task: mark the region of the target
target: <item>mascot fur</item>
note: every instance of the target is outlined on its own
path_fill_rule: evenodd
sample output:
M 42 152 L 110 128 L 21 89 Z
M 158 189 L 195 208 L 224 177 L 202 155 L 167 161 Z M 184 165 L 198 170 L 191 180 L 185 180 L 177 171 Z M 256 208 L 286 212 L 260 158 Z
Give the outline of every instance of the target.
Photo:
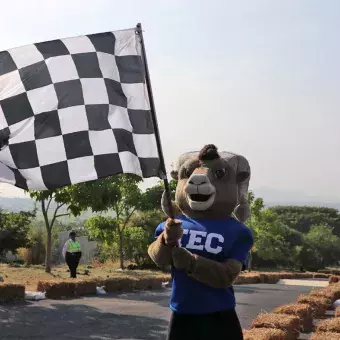
M 248 161 L 242 156 L 227 152 L 219 152 L 214 145 L 207 145 L 199 152 L 190 152 L 182 155 L 174 165 L 171 175 L 177 182 L 175 199 L 171 208 L 163 193 L 162 207 L 167 216 L 175 215 L 175 219 L 170 218 L 157 227 L 155 235 L 156 239 L 149 247 L 148 252 L 150 257 L 159 267 L 172 266 L 172 292 L 170 306 L 172 313 L 168 334 L 168 340 L 214 340 L 225 339 L 236 340 L 243 339 L 241 327 L 235 309 L 236 303 L 232 285 L 241 271 L 245 269 L 249 252 L 253 244 L 253 236 L 251 230 L 243 224 L 250 216 L 250 210 L 246 199 L 250 176 L 250 167 Z

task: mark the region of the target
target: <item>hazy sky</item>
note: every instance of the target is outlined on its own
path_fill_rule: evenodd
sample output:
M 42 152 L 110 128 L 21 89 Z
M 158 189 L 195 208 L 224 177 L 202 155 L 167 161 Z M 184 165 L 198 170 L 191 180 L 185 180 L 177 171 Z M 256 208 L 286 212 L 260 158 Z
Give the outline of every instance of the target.
M 206 143 L 215 143 L 220 149 L 234 151 L 248 157 L 252 168 L 252 187 L 266 187 L 294 191 L 331 198 L 340 198 L 340 91 L 340 0 L 247 0 L 239 1 L 217 0 L 203 1 L 195 0 L 145 0 L 141 1 L 115 0 L 80 1 L 76 0 L 13 0 L 1 1 L 0 18 L 0 50 L 36 42 L 78 35 L 129 28 L 139 22 L 143 24 L 151 77 L 165 157 L 168 166 L 180 153 L 193 149 L 199 149 Z M 17 192 L 2 186 L 2 193 L 13 193 Z

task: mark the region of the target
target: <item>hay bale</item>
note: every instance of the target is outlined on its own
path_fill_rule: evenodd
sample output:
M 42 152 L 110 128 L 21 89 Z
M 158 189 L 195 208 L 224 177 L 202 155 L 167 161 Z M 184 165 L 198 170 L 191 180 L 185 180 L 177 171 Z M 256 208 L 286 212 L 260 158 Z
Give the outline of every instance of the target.
M 287 336 L 286 332 L 280 329 L 270 328 L 253 328 L 255 329 L 247 330 L 243 330 L 243 334 L 244 340 L 286 340 Z
M 304 279 L 313 278 L 313 273 L 307 272 L 295 272 L 294 275 L 294 277 L 292 278 L 297 279 Z
M 323 316 L 331 305 L 331 301 L 328 299 L 320 296 L 304 295 L 300 295 L 297 302 L 300 304 L 307 304 L 311 306 L 313 314 L 313 317 L 317 318 Z
M 97 286 L 96 281 L 92 280 L 77 280 L 75 287 L 75 296 L 79 296 L 94 295 L 96 294 L 96 288 Z
M 292 315 L 272 313 L 261 313 L 253 320 L 250 329 L 257 328 L 275 328 L 280 329 L 286 332 L 286 340 L 296 340 L 299 335 L 300 325 L 300 321 L 298 317 Z
M 340 317 L 340 307 L 337 307 L 335 310 L 335 317 Z
M 50 280 L 52 281 L 39 281 L 37 287 L 37 291 L 41 292 L 45 292 L 46 297 L 49 299 L 53 299 L 74 298 L 76 295 L 76 283 L 74 280 L 56 281 Z
M 304 332 L 311 332 L 313 329 L 313 318 L 312 309 L 310 305 L 308 304 L 287 304 L 274 309 L 273 313 L 282 314 L 292 315 L 298 317 L 300 321 L 301 330 Z
M 0 303 L 18 301 L 24 300 L 25 298 L 25 286 L 17 284 L 1 283 L 0 284 Z
M 311 296 L 326 298 L 333 302 L 337 299 L 337 296 L 340 296 L 340 294 L 336 292 L 337 291 L 329 288 L 331 287 L 326 287 L 328 288 L 322 288 L 314 289 L 308 294 Z
M 310 339 L 311 340 L 340 340 L 340 335 L 339 333 L 327 332 L 322 332 L 318 333 L 313 333 Z
M 235 285 L 246 284 L 254 284 L 261 283 L 260 274 L 256 273 L 246 273 L 244 274 L 240 274 L 234 283 Z
M 313 278 L 316 278 L 314 279 L 319 278 L 328 279 L 331 274 L 316 273 L 313 275 Z
M 260 282 L 263 283 L 272 284 L 276 284 L 280 279 L 281 278 L 279 273 L 273 273 L 267 272 L 269 273 L 261 273 L 260 276 Z
M 316 332 L 318 333 L 323 332 L 328 332 L 339 333 L 340 336 L 340 318 L 338 317 L 334 317 L 336 318 L 328 319 L 320 321 L 316 328 Z
M 333 284 L 339 282 L 339 276 L 337 276 L 333 275 L 329 277 L 329 284 Z
M 108 292 L 131 292 L 135 290 L 138 279 L 133 277 L 121 277 L 117 276 L 119 277 L 115 277 L 104 280 L 105 291 Z
M 321 296 L 327 298 L 333 302 L 336 300 L 340 299 L 340 284 L 336 283 L 333 284 L 324 288 L 315 289 L 311 291 L 309 295 L 316 296 Z

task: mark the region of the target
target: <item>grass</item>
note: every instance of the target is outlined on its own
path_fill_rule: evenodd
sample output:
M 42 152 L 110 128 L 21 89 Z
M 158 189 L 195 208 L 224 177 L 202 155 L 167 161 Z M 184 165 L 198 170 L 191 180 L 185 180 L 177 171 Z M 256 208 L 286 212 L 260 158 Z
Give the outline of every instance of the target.
M 12 267 L 6 264 L 0 264 L 0 275 L 3 276 L 5 283 L 20 284 L 25 285 L 26 290 L 36 291 L 37 287 L 38 281 L 60 280 L 69 278 L 69 272 L 67 272 L 67 266 L 59 266 L 53 268 L 51 274 L 46 273 L 43 266 L 19 267 L 18 268 Z M 117 265 L 113 264 L 112 265 L 98 266 L 88 269 L 87 266 L 78 266 L 78 273 L 77 277 L 80 279 L 96 279 L 99 281 L 111 278 L 118 278 L 116 277 L 124 278 L 131 277 L 135 278 L 146 277 L 164 277 L 164 281 L 169 279 L 168 275 L 161 272 L 144 270 L 142 271 L 135 270 L 131 271 L 126 270 L 122 271 L 118 270 Z M 85 270 L 89 270 L 89 275 L 84 275 Z

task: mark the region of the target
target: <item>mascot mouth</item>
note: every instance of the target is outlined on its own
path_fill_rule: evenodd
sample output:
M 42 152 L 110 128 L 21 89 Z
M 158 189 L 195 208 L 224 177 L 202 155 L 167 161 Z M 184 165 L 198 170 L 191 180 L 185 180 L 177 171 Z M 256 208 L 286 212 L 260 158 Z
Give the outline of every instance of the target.
M 189 206 L 192 210 L 201 211 L 209 210 L 214 203 L 216 194 L 214 193 L 210 193 L 212 194 L 188 194 L 187 198 Z
M 208 195 L 200 194 L 192 194 L 190 195 L 189 196 L 191 201 L 196 202 L 207 202 L 212 196 L 212 194 Z

